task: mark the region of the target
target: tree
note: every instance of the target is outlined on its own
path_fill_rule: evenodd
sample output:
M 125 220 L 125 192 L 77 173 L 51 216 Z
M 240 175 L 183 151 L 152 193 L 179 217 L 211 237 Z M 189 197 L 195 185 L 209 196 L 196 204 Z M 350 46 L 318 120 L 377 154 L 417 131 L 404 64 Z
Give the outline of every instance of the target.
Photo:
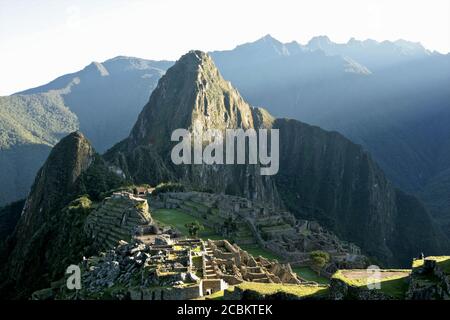
M 198 236 L 199 231 L 203 230 L 204 228 L 204 226 L 202 225 L 197 221 L 194 222 L 185 224 L 185 226 L 188 230 L 189 235 L 192 237 L 197 238 Z
M 310 252 L 309 256 L 314 268 L 316 269 L 319 275 L 320 275 L 321 269 L 327 265 L 329 263 L 330 259 L 330 255 L 326 252 L 318 250 Z

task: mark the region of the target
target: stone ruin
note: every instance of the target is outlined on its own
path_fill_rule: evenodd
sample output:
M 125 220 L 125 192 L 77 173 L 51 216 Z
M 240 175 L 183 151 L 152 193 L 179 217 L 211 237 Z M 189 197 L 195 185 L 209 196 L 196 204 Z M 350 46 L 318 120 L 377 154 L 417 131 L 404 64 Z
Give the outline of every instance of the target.
M 291 284 L 307 284 L 290 269 L 290 264 L 283 264 L 260 257 L 254 257 L 238 247 L 225 240 L 173 239 L 165 234 L 160 234 L 145 243 L 135 238 L 131 244 L 122 240 L 116 248 L 108 250 L 98 256 L 91 257 L 82 261 L 82 290 L 77 293 L 77 299 L 88 299 L 105 298 L 105 293 L 113 294 L 107 298 L 141 300 L 168 300 L 195 299 L 225 290 L 231 285 L 248 282 Z M 57 298 L 64 299 L 71 298 L 67 294 L 67 290 L 62 289 Z M 308 285 L 318 285 L 313 282 Z
M 335 268 L 344 266 L 356 268 L 365 266 L 366 260 L 359 247 L 351 243 L 340 240 L 336 235 L 320 226 L 317 222 L 297 219 L 291 213 L 262 204 L 253 202 L 245 198 L 235 196 L 197 192 L 172 192 L 159 195 L 151 200 L 150 205 L 155 208 L 179 209 L 198 218 L 204 224 L 212 228 L 218 233 L 224 236 L 231 236 L 225 233 L 223 227 L 225 219 L 230 218 L 237 222 L 237 229 L 231 235 L 236 244 L 256 244 L 276 254 L 292 264 L 301 266 L 309 264 L 309 252 L 316 250 L 326 251 L 330 254 Z
M 257 244 L 276 253 L 288 262 L 305 262 L 308 258 L 308 250 L 320 249 L 329 251 L 334 259 L 359 254 L 358 248 L 340 241 L 332 234 L 326 231 L 314 222 L 297 220 L 291 214 L 253 203 L 244 198 L 196 192 L 174 193 L 161 194 L 157 198 L 149 196 L 141 197 L 124 191 L 115 193 L 105 199 L 88 217 L 85 224 L 85 232 L 102 253 L 98 256 L 91 257 L 83 260 L 82 289 L 75 298 L 97 299 L 107 293 L 118 299 L 138 299 L 146 300 L 169 299 L 192 299 L 199 298 L 244 282 L 318 285 L 299 278 L 292 270 L 290 264 L 253 256 L 240 248 L 237 244 Z M 150 200 L 152 208 L 178 208 L 196 217 L 219 233 L 223 233 L 223 221 L 229 217 L 238 222 L 233 234 L 236 244 L 232 244 L 226 240 L 212 240 L 188 239 L 181 237 L 171 228 L 159 229 L 152 219 L 146 197 Z M 73 298 L 62 288 L 58 297 L 63 299 Z
M 306 282 L 298 277 L 292 270 L 289 264 L 284 264 L 261 257 L 254 257 L 236 245 L 232 245 L 226 240 L 219 240 L 215 241 L 209 240 L 204 243 L 204 263 L 203 267 L 205 279 L 223 279 L 227 284 L 234 285 L 244 282 L 242 281 L 265 283 L 300 284 Z
M 415 300 L 450 300 L 450 256 L 434 256 L 423 259 L 416 259 L 413 263 L 413 267 L 409 281 L 409 287 L 406 295 L 406 299 Z
M 91 238 L 98 249 L 103 250 L 114 248 L 120 240 L 130 241 L 133 236 L 147 232 L 152 232 L 154 228 L 153 222 L 149 210 L 147 200 L 137 197 L 130 193 L 126 192 L 117 192 L 105 198 L 96 210 L 89 215 L 86 221 L 84 229 L 89 238 Z

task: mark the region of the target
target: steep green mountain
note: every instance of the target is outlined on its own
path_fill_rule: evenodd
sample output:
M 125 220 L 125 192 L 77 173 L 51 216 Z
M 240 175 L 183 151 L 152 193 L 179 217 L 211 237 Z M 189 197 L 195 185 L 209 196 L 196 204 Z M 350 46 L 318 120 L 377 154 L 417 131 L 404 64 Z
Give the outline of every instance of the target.
M 8 236 L 12 234 L 16 226 L 21 214 L 22 210 L 24 206 L 25 200 L 20 200 L 10 204 L 1 208 L 0 209 L 0 248 Z
M 211 52 L 212 57 L 224 77 L 232 82 L 252 105 L 264 105 L 274 116 L 294 118 L 330 130 L 336 130 L 368 150 L 389 178 L 399 187 L 420 197 L 438 220 L 447 222 L 450 212 L 445 172 L 449 170 L 450 145 L 448 144 L 450 113 L 448 109 L 450 56 L 427 51 L 419 44 L 401 40 L 395 41 L 351 40 L 347 43 L 335 43 L 325 36 L 315 37 L 306 46 L 296 42 L 282 43 L 269 35 L 257 41 L 241 45 L 232 50 Z M 25 196 L 39 167 L 45 160 L 51 146 L 63 135 L 79 127 L 101 152 L 128 135 L 141 109 L 160 77 L 172 63 L 168 61 L 152 61 L 127 57 L 119 57 L 100 63 L 94 62 L 81 71 L 63 76 L 43 86 L 22 92 L 24 96 L 1 97 L 1 131 L 0 178 L 13 188 L 1 187 L 0 205 Z M 55 126 L 64 128 L 58 135 L 48 131 L 45 123 L 38 123 L 26 113 L 10 114 L 13 104 L 23 104 L 22 109 L 31 111 L 30 106 L 38 105 L 33 99 L 46 100 L 48 112 L 67 107 L 71 113 L 63 117 L 47 116 L 62 122 Z M 44 98 L 31 94 L 44 93 L 52 98 Z
M 4 183 L 0 184 L 0 205 L 25 197 L 28 193 L 36 173 L 47 157 L 51 148 L 65 135 L 80 128 L 92 142 L 97 150 L 104 151 L 118 141 L 127 136 L 139 113 L 160 77 L 172 63 L 163 61 L 155 61 L 126 57 L 117 57 L 101 63 L 94 62 L 79 72 L 62 76 L 46 85 L 24 91 L 18 94 L 0 98 L 0 180 Z
M 54 92 L 35 94 L 23 95 L 14 95 L 6 97 L 0 97 L 0 109 L 1 107 L 0 120 L 1 127 L 0 136 L 0 146 L 2 150 L 30 143 L 52 146 L 63 136 L 77 128 L 78 124 L 76 116 L 65 104 L 61 96 Z
M 161 78 L 128 137 L 113 147 L 102 157 L 97 154 L 88 140 L 80 132 L 74 132 L 57 143 L 37 175 L 14 231 L 6 230 L 9 235 L 0 254 L 0 296 L 7 298 L 26 298 L 36 289 L 49 287 L 50 282 L 60 278 L 68 265 L 96 253 L 84 229 L 88 216 L 95 207 L 94 201 L 102 200 L 106 192 L 129 181 L 154 184 L 169 180 L 176 180 L 193 189 L 240 195 L 270 205 L 276 210 L 289 209 L 298 217 L 317 221 L 332 230 L 342 239 L 356 243 L 368 254 L 387 264 L 401 265 L 421 251 L 436 254 L 449 249 L 446 239 L 437 231 L 428 213 L 416 198 L 395 189 L 365 150 L 336 132 L 330 132 L 295 120 L 275 119 L 263 109 L 251 107 L 229 83 L 224 80 L 208 55 L 199 51 L 192 51 L 185 55 Z M 280 170 L 277 176 L 260 176 L 260 165 L 174 165 L 170 159 L 170 151 L 175 142 L 170 142 L 171 131 L 178 128 L 185 128 L 192 132 L 213 128 L 223 130 L 229 128 L 274 128 L 280 130 Z M 6 210 L 17 215 L 20 205 Z
M 175 178 L 181 179 L 187 185 L 217 192 L 226 191 L 237 194 L 243 194 L 252 199 L 264 201 L 274 204 L 280 202 L 272 181 L 260 175 L 258 165 L 241 165 L 237 166 L 223 165 L 186 165 L 174 166 L 170 159 L 171 148 L 177 143 L 170 141 L 172 131 L 179 128 L 186 128 L 191 131 L 205 131 L 211 127 L 222 131 L 228 128 L 259 128 L 266 116 L 264 111 L 250 107 L 232 86 L 222 78 L 209 56 L 199 51 L 194 51 L 183 56 L 159 82 L 148 103 L 144 108 L 131 132 L 129 137 L 107 152 L 104 156 L 107 160 L 123 170 L 126 176 L 131 178 L 135 181 L 155 184 Z
M 128 135 L 130 129 L 136 120 L 137 115 L 148 100 L 149 96 L 161 76 L 172 63 L 167 61 L 156 61 L 120 56 L 101 63 L 93 62 L 82 70 L 72 74 L 65 75 L 43 86 L 21 92 L 21 94 L 40 93 L 56 90 L 62 97 L 69 108 L 77 117 L 80 123 L 79 128 L 92 142 L 94 147 L 100 152 L 104 151 L 115 143 Z
M 96 153 L 87 139 L 80 132 L 74 132 L 61 140 L 52 150 L 47 160 L 38 173 L 29 195 L 26 200 L 15 230 L 7 240 L 1 254 L 0 296 L 14 298 L 26 298 L 36 288 L 48 286 L 50 281 L 55 279 L 63 274 L 65 268 L 71 263 L 78 263 L 85 253 L 89 253 L 90 242 L 83 233 L 83 223 L 91 208 L 91 199 L 95 199 L 99 192 L 103 192 L 118 186 L 122 182 L 115 174 L 111 173 L 100 156 Z
M 435 229 L 432 221 L 427 212 L 414 197 L 404 196 L 395 189 L 368 154 L 362 147 L 354 144 L 336 132 L 328 132 L 295 120 L 275 119 L 262 109 L 250 107 L 230 84 L 223 79 L 209 56 L 199 51 L 193 51 L 182 57 L 161 79 L 140 115 L 129 137 L 104 154 L 107 161 L 121 169 L 125 175 L 136 182 L 156 183 L 174 178 L 198 188 L 241 195 L 281 207 L 286 206 L 298 216 L 318 221 L 332 229 L 343 239 L 356 243 L 368 253 L 383 261 L 397 264 L 406 263 L 421 250 L 436 252 L 449 247 L 446 241 Z M 224 165 L 173 165 L 170 159 L 170 151 L 174 143 L 170 141 L 171 131 L 178 128 L 185 128 L 192 132 L 213 128 L 222 130 L 226 128 L 278 128 L 280 132 L 280 173 L 274 177 L 260 176 L 257 165 L 228 166 Z
M 0 97 L 0 178 L 2 182 L 0 186 L 0 205 L 26 196 L 33 181 L 37 171 L 48 155 L 52 146 L 63 136 L 77 129 L 78 121 L 76 117 L 64 103 L 63 99 L 57 93 L 51 93 L 23 95 L 15 95 L 7 97 Z
M 450 114 L 448 107 L 450 78 L 450 56 L 427 51 L 419 44 L 401 40 L 395 41 L 351 40 L 347 43 L 335 43 L 325 36 L 315 37 L 306 46 L 296 42 L 282 43 L 269 35 L 257 41 L 241 45 L 232 50 L 216 51 L 211 54 L 221 73 L 235 85 L 251 105 L 264 105 L 274 116 L 294 118 L 330 130 L 336 130 L 368 150 L 389 178 L 400 188 L 418 195 L 439 221 L 448 221 L 450 212 L 448 185 L 445 172 L 449 171 L 450 146 L 448 142 Z M 101 63 L 94 62 L 81 71 L 63 76 L 46 85 L 24 91 L 19 95 L 0 98 L 0 125 L 0 179 L 7 182 L 0 187 L 0 205 L 25 197 L 35 174 L 47 156 L 50 149 L 60 137 L 79 127 L 101 153 L 128 134 L 140 111 L 160 77 L 173 62 L 167 61 L 153 61 L 128 57 L 118 57 Z M 42 115 L 43 106 L 49 115 Z M 14 113 L 15 109 L 27 111 Z
M 430 216 L 418 199 L 395 189 L 378 166 L 361 146 L 353 144 L 337 132 L 330 132 L 293 120 L 277 119 L 272 126 L 280 130 L 280 172 L 275 176 L 279 193 L 289 210 L 304 218 L 317 220 L 323 225 L 336 232 L 341 238 L 354 242 L 363 248 L 368 255 L 376 257 L 382 261 L 397 265 L 403 265 L 419 252 L 444 252 L 448 247 L 448 242 L 444 235 L 440 233 Z

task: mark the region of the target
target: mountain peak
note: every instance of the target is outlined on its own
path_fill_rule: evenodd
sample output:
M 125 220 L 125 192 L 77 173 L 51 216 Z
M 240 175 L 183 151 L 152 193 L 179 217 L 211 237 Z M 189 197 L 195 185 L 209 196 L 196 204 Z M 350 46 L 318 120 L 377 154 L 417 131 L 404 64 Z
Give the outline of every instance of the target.
M 156 144 L 161 146 L 168 143 L 172 131 L 179 128 L 192 129 L 199 126 L 219 129 L 240 127 L 245 128 L 251 127 L 253 123 L 251 107 L 247 104 L 229 82 L 225 81 L 216 67 L 211 57 L 202 51 L 194 50 L 182 56 L 166 73 L 159 81 L 148 102 L 141 113 L 131 133 L 130 137 L 134 144 Z
M 53 213 L 54 209 L 58 208 L 73 188 L 78 177 L 90 167 L 94 158 L 95 152 L 90 143 L 80 131 L 76 131 L 71 133 L 59 141 L 52 150 L 46 161 L 37 174 L 35 181 L 28 196 L 23 210 L 22 217 L 18 225 L 19 234 L 23 235 L 24 238 L 30 237 Z M 24 233 L 25 228 L 29 234 Z
M 269 34 L 266 34 L 266 35 L 259 39 L 259 40 L 269 42 L 279 42 L 278 40 L 273 37 Z
M 213 63 L 211 57 L 206 53 L 202 51 L 198 50 L 192 50 L 187 53 L 181 56 L 181 58 L 177 61 L 175 65 L 182 66 L 187 69 L 191 70 L 196 71 L 198 67 L 203 65 L 204 66 L 209 65 Z
M 71 133 L 61 140 L 61 141 L 65 139 L 74 139 L 87 140 L 83 133 L 81 131 L 77 130 Z
M 59 141 L 52 150 L 44 166 L 49 166 L 56 169 L 59 166 L 63 166 L 73 176 L 66 182 L 69 184 L 73 183 L 80 174 L 90 166 L 93 156 L 95 152 L 91 144 L 81 131 L 74 131 Z
M 316 47 L 320 47 L 324 45 L 328 45 L 332 44 L 332 42 L 327 35 L 321 35 L 320 36 L 316 36 L 310 39 L 310 40 L 307 45 L 309 48 L 309 46 Z
M 194 64 L 200 64 L 205 61 L 209 58 L 208 54 L 202 51 L 198 50 L 190 50 L 189 52 L 181 56 L 179 60 L 176 62 L 181 63 L 188 63 L 190 62 Z
M 269 34 L 268 34 L 263 37 L 257 40 L 254 44 L 261 45 L 265 47 L 269 47 L 271 51 L 275 52 L 278 55 L 285 55 L 285 56 L 290 54 L 289 51 L 285 45 L 280 41 L 273 37 Z

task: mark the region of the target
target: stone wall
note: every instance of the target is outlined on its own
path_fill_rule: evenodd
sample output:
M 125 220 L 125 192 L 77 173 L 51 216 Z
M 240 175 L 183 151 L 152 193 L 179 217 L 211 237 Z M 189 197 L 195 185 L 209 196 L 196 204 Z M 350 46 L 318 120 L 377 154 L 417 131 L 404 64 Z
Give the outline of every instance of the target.
M 444 271 L 439 262 L 444 257 L 430 257 L 423 260 L 423 264 L 421 266 L 413 268 L 413 271 L 410 277 L 410 283 L 407 295 L 407 299 L 418 300 L 450 300 L 450 275 Z M 447 257 L 449 261 L 450 257 Z
M 118 192 L 109 197 L 105 198 L 96 210 L 89 215 L 86 221 L 84 229 L 88 236 L 92 238 L 99 248 L 101 250 L 114 248 L 120 240 L 130 241 L 133 236 L 142 231 L 152 224 L 152 220 L 147 201 L 143 199 L 135 197 L 131 194 L 126 192 Z
M 197 284 L 186 287 L 181 287 L 159 288 L 153 288 L 133 289 L 129 291 L 131 300 L 186 300 L 198 298 L 203 296 L 202 285 L 200 284 Z
M 346 283 L 340 279 L 332 278 L 330 285 L 329 298 L 333 300 L 392 300 L 393 298 L 383 293 L 378 290 L 369 290 L 366 286 L 361 287 L 357 287 L 351 286 Z
M 228 288 L 228 284 L 222 279 L 203 279 L 202 282 L 203 291 L 203 295 L 207 295 L 209 292 L 209 294 L 224 290 Z
M 291 213 L 243 198 L 235 196 L 197 192 L 177 192 L 161 194 L 150 202 L 152 206 L 155 201 L 156 207 L 177 208 L 200 219 L 202 223 L 212 228 L 225 237 L 232 237 L 237 244 L 256 244 L 276 254 L 286 261 L 302 266 L 309 265 L 309 252 L 315 250 L 322 250 L 329 253 L 334 263 L 344 263 L 354 267 L 364 267 L 366 263 L 365 257 L 361 255 L 361 250 L 353 244 L 339 240 L 337 236 L 321 227 L 316 221 L 297 220 Z M 225 233 L 222 226 L 225 220 L 231 217 L 237 224 L 239 229 L 230 235 Z M 231 257 L 227 253 L 223 258 Z

